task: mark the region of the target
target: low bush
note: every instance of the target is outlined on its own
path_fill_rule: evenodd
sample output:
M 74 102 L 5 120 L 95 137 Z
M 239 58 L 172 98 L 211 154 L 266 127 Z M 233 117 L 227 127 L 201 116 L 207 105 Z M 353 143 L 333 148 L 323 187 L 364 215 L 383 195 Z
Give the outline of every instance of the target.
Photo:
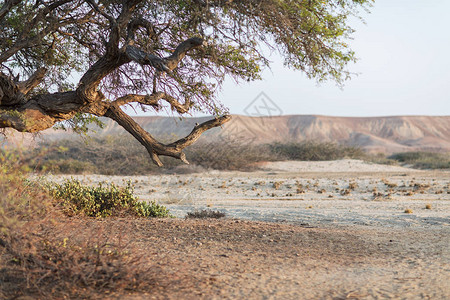
M 82 185 L 79 180 L 69 179 L 61 184 L 53 183 L 48 183 L 45 185 L 51 196 L 58 200 L 65 212 L 71 215 L 80 214 L 80 213 L 90 217 L 104 217 L 125 215 L 126 214 L 144 217 L 169 217 L 169 211 L 163 206 L 159 205 L 154 202 L 149 203 L 141 202 L 133 194 L 134 188 L 129 180 L 125 187 L 119 187 L 112 183 L 100 183 L 95 187 Z
M 412 166 L 413 168 L 426 169 L 450 169 L 450 154 L 448 153 L 419 152 L 404 152 L 402 153 L 397 153 L 390 156 L 387 158 L 395 160 L 403 164 Z
M 217 219 L 225 217 L 226 214 L 224 212 L 209 210 L 211 209 L 207 209 L 205 210 L 197 210 L 192 212 L 188 212 L 186 216 L 186 218 L 194 218 L 201 219 L 212 218 Z

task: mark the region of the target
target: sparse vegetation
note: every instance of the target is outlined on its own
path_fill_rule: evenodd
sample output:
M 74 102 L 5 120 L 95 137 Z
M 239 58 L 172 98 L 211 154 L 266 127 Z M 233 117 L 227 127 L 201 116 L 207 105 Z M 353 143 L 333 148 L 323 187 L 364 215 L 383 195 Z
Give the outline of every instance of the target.
M 40 298 L 62 299 L 67 298 L 88 298 L 99 293 L 103 295 L 111 291 L 136 290 L 147 291 L 151 279 L 147 277 L 148 272 L 140 262 L 142 256 L 139 251 L 125 246 L 125 241 L 116 241 L 104 235 L 104 227 L 109 225 L 97 222 L 91 227 L 87 221 L 77 218 L 68 218 L 58 204 L 41 185 L 27 179 L 28 166 L 16 154 L 2 153 L 0 157 L 0 235 L 0 299 L 15 299 L 24 296 L 35 299 Z M 80 231 L 80 220 L 84 228 Z
M 414 168 L 423 169 L 450 169 L 450 153 L 444 153 L 422 152 L 405 152 L 403 153 L 398 153 L 390 156 L 387 158 L 395 160 L 405 165 L 409 165 Z
M 285 159 L 290 160 L 319 161 L 333 160 L 347 158 L 356 158 L 360 159 L 366 156 L 365 152 L 361 148 L 357 147 L 340 145 L 335 143 L 327 142 L 323 142 L 305 141 L 307 142 L 285 144 L 279 143 L 272 144 L 268 146 L 271 152 L 279 155 Z
M 396 154 L 388 157 L 382 154 L 372 155 L 365 153 L 361 148 L 330 143 L 308 142 L 282 144 L 278 143 L 262 145 L 243 144 L 237 141 L 229 141 L 221 143 L 208 143 L 200 141 L 185 150 L 188 160 L 197 167 L 189 167 L 188 171 L 179 160 L 162 157 L 162 161 L 167 168 L 161 170 L 148 160 L 148 154 L 142 151 L 142 145 L 128 135 L 94 137 L 85 139 L 77 138 L 62 140 L 52 143 L 43 143 L 39 147 L 24 154 L 29 161 L 32 168 L 37 171 L 49 171 L 53 173 L 75 174 L 92 173 L 108 175 L 132 175 L 165 172 L 194 172 L 200 169 L 237 170 L 246 171 L 256 169 L 258 162 L 265 161 L 296 160 L 316 161 L 321 160 L 332 160 L 348 158 L 359 159 L 375 163 L 390 164 L 401 164 L 421 169 L 450 168 L 450 154 L 418 152 Z M 34 160 L 37 153 L 41 153 L 46 148 L 46 155 Z M 175 139 L 167 137 L 157 137 L 166 142 Z
M 225 217 L 226 214 L 224 212 L 216 211 L 210 209 L 207 209 L 203 210 L 197 210 L 192 212 L 188 212 L 186 216 L 186 218 L 204 219 L 211 218 L 217 219 Z
M 284 182 L 274 182 L 273 184 L 273 188 L 277 190 L 279 190 L 281 187 L 283 183 Z

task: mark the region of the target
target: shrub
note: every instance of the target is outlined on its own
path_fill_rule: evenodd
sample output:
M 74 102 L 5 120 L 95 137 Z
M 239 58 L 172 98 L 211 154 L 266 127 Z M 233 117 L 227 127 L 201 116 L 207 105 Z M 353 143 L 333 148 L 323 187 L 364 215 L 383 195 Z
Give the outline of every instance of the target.
M 198 218 L 202 219 L 209 218 L 213 218 L 217 219 L 225 217 L 226 214 L 224 212 L 209 210 L 211 209 L 208 209 L 204 210 L 197 210 L 193 212 L 188 212 L 186 216 L 186 218 Z
M 340 145 L 335 143 L 325 142 L 324 143 L 311 141 L 305 141 L 307 142 L 295 143 L 276 143 L 268 145 L 269 148 L 272 154 L 281 156 L 285 159 L 290 160 L 315 161 L 323 161 L 347 158 L 364 158 L 365 154 L 363 150 L 357 147 Z
M 270 152 L 267 146 L 263 145 L 255 145 L 248 143 L 243 143 L 239 141 L 228 140 L 224 140 L 220 142 L 213 142 L 209 143 L 205 142 L 199 142 L 186 149 L 186 153 L 188 160 L 195 164 L 206 168 L 210 168 L 218 170 L 237 170 L 246 171 L 255 169 L 254 164 L 261 161 L 273 161 L 278 159 L 277 155 Z
M 424 169 L 450 169 L 450 154 L 448 153 L 419 152 L 404 152 L 402 153 L 397 153 L 390 156 L 389 158 L 397 161 L 404 164 L 409 165 L 415 168 Z
M 51 183 L 46 184 L 47 189 L 52 197 L 59 200 L 66 213 L 72 215 L 81 213 L 90 217 L 104 217 L 128 214 L 145 217 L 165 217 L 169 216 L 169 211 L 165 207 L 152 202 L 150 204 L 138 201 L 137 197 L 133 196 L 134 188 L 129 180 L 125 187 L 119 187 L 112 183 L 100 183 L 95 187 L 82 185 L 80 180 L 70 179 L 61 184 Z

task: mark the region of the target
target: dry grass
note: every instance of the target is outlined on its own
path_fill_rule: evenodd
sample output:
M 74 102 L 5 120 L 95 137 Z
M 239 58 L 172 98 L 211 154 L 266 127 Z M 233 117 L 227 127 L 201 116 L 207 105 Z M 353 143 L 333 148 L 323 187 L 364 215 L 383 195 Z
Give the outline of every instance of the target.
M 140 261 L 142 257 L 139 251 L 129 247 L 126 239 L 116 238 L 103 234 L 107 225 L 94 219 L 77 217 L 69 218 L 60 209 L 58 204 L 37 184 L 26 179 L 27 165 L 20 162 L 20 158 L 8 154 L 0 156 L 2 162 L 0 180 L 0 299 L 13 299 L 25 295 L 34 298 L 90 298 L 94 295 L 104 294 L 126 290 L 146 290 L 151 282 L 149 278 L 145 278 L 146 271 Z M 95 228 L 82 228 L 84 224 L 99 223 Z

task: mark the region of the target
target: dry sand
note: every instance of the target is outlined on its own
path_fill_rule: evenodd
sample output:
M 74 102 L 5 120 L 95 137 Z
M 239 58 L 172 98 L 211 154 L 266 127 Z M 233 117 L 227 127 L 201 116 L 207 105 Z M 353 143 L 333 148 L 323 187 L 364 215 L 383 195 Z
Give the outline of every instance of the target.
M 87 183 L 95 184 L 100 181 L 120 183 L 131 179 L 136 187 L 136 192 L 142 200 L 155 200 L 168 206 L 176 216 L 183 217 L 191 210 L 210 208 L 226 212 L 229 219 L 216 221 L 188 221 L 180 219 L 147 222 L 132 230 L 143 250 L 150 254 L 161 277 L 152 295 L 129 295 L 130 299 L 164 298 L 249 299 L 450 299 L 450 171 L 421 171 L 405 168 L 372 164 L 350 160 L 331 162 L 281 162 L 265 164 L 259 172 L 222 172 L 214 171 L 198 174 L 135 176 L 126 177 L 89 175 L 73 176 Z M 56 176 L 51 180 L 60 181 L 68 176 Z M 404 213 L 409 208 L 413 213 Z M 428 203 L 432 209 L 425 209 Z

